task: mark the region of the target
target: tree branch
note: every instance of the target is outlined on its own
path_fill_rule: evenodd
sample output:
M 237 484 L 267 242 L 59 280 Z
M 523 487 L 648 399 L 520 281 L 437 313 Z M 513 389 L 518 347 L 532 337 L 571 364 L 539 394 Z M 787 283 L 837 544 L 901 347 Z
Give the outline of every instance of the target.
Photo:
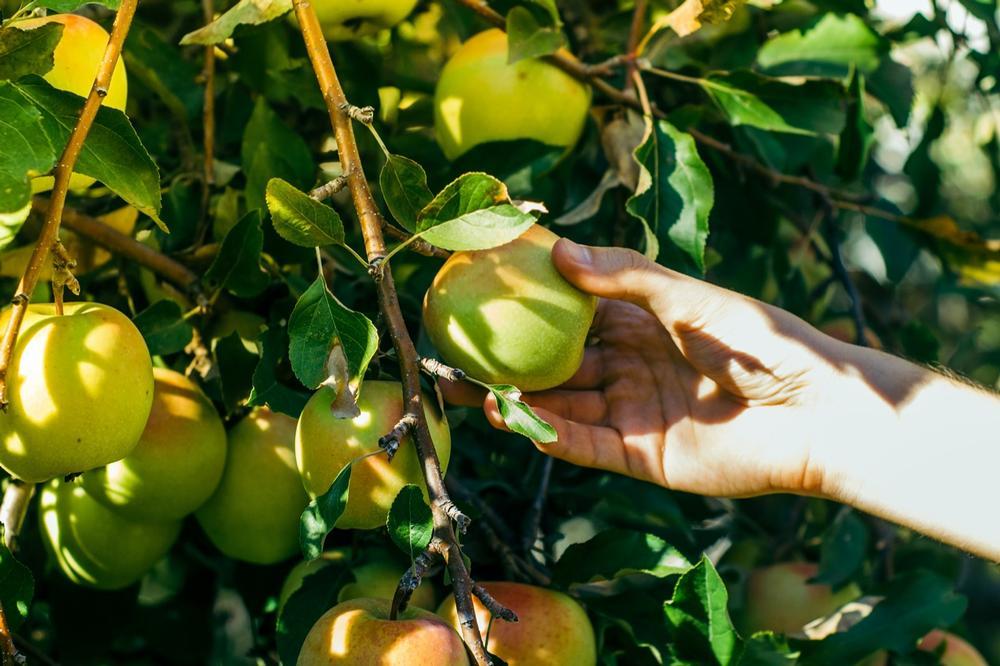
M 0 647 L 2 647 L 2 666 L 20 666 L 25 663 L 25 658 L 20 654 L 15 646 L 12 633 L 11 633 L 3 606 L 0 603 Z
M 430 433 L 422 403 L 418 358 L 415 347 L 407 331 L 394 285 L 391 270 L 374 270 L 380 310 L 383 316 L 399 361 L 403 391 L 403 412 L 417 415 L 412 438 L 422 466 L 433 515 L 434 535 L 442 544 L 441 553 L 451 576 L 463 638 L 478 666 L 490 666 L 491 660 L 485 649 L 476 621 L 472 600 L 473 583 L 464 562 L 447 506 L 451 503 L 444 484 L 440 463 Z M 338 78 L 315 12 L 309 0 L 293 0 L 294 9 L 303 37 L 305 45 L 329 113 L 343 172 L 346 176 L 364 240 L 369 265 L 378 266 L 387 254 L 382 231 L 384 224 L 365 176 L 353 130 L 351 118 L 344 110 L 350 108 Z
M 111 34 L 89 94 L 54 170 L 54 184 L 49 209 L 39 237 L 13 297 L 11 314 L 0 344 L 0 410 L 6 410 L 8 403 L 8 390 L 6 378 L 21 325 L 44 262 L 57 238 L 73 169 L 102 102 L 105 97 L 136 9 L 137 0 L 122 0 L 115 18 Z
M 202 214 L 207 216 L 211 187 L 214 183 L 215 110 L 215 44 L 205 45 L 202 75 L 204 86 L 203 117 L 202 116 L 203 134 L 203 185 Z M 214 18 L 213 0 L 202 0 L 203 19 L 206 25 L 210 24 Z

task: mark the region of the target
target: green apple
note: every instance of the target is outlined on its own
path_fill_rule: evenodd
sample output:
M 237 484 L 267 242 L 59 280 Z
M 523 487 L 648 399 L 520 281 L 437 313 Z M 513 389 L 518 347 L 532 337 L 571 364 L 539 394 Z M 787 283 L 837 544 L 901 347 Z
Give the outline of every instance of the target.
M 355 599 L 338 604 L 320 617 L 308 633 L 299 654 L 297 666 L 356 666 L 362 664 L 385 666 L 410 666 L 420 664 L 439 666 L 467 666 L 468 660 L 464 644 L 457 633 L 440 618 L 428 611 L 411 607 L 402 612 L 396 620 L 389 620 L 391 601 L 384 599 Z
M 551 251 L 559 236 L 535 224 L 520 237 L 505 245 L 482 251 L 454 253 L 440 269 L 425 297 L 423 320 L 427 334 L 445 362 L 463 370 L 471 377 L 488 383 L 511 384 L 524 391 L 537 391 L 560 385 L 571 377 L 580 366 L 587 337 L 596 309 L 596 299 L 576 289 L 558 273 L 551 260 Z
M 62 36 L 53 54 L 54 66 L 43 77 L 52 87 L 84 97 L 89 95 L 110 36 L 99 24 L 85 17 L 73 14 L 55 14 L 49 16 L 18 21 L 14 26 L 19 29 L 30 30 L 54 22 L 63 25 Z M 113 73 L 108 91 L 102 103 L 112 108 L 124 111 L 128 94 L 127 76 L 123 59 L 119 58 Z M 70 190 L 85 189 L 95 182 L 93 178 L 74 173 L 70 181 Z M 37 193 L 52 189 L 54 179 L 50 175 L 33 179 L 32 190 Z
M 257 564 L 271 564 L 287 559 L 298 551 L 299 519 L 308 501 L 295 465 L 294 446 L 295 436 L 295 419 L 259 407 L 245 417 L 230 430 L 228 438 L 228 453 L 222 479 L 214 493 L 195 515 L 210 540 L 227 556 Z
M 597 663 L 596 641 L 594 631 L 586 612 L 575 600 L 560 592 L 544 588 L 513 582 L 489 582 L 481 584 L 497 601 L 517 614 L 519 622 L 511 623 L 500 620 L 491 621 L 491 613 L 474 597 L 475 612 L 481 634 L 485 637 L 489 631 L 488 651 L 506 661 L 509 666 L 592 666 Z M 438 614 L 458 630 L 460 625 L 453 595 L 449 596 L 438 610 Z
M 524 59 L 512 64 L 508 64 L 508 42 L 506 34 L 501 29 L 490 29 L 474 36 L 464 43 L 444 66 L 436 87 L 434 105 L 436 138 L 447 158 L 453 160 L 482 143 L 530 139 L 552 146 L 569 147 L 575 144 L 583 131 L 591 99 L 590 88 L 549 62 L 535 58 Z
M 0 463 L 12 476 L 34 483 L 96 468 L 127 456 L 137 444 L 145 426 L 153 398 L 153 380 L 151 360 L 144 339 L 129 319 L 115 308 L 95 303 L 76 302 L 65 304 L 64 315 L 56 315 L 53 304 L 29 305 L 8 372 L 9 407 L 6 413 L 0 414 Z M 9 307 L 0 316 L 0 330 L 4 330 L 10 317 Z
M 77 584 L 102 589 L 119 589 L 137 582 L 160 560 L 168 553 L 180 531 L 181 521 L 149 522 L 134 521 L 120 515 L 89 496 L 80 484 L 53 480 L 44 486 L 40 494 L 39 507 L 40 528 L 44 544 L 68 579 Z
M 373 529 L 384 525 L 391 504 L 404 485 L 415 484 L 425 489 L 421 466 L 411 437 L 405 437 L 391 463 L 384 454 L 357 459 L 379 449 L 378 439 L 390 432 L 402 416 L 402 387 L 398 382 L 372 381 L 362 383 L 358 405 L 360 414 L 352 419 L 340 419 L 329 409 L 336 395 L 333 389 L 324 386 L 312 396 L 300 416 L 296 436 L 296 460 L 305 487 L 312 498 L 325 493 L 345 465 L 353 460 L 347 505 L 336 526 L 345 529 Z M 423 403 L 431 434 L 443 472 L 447 469 L 451 447 L 450 431 L 444 416 L 439 414 L 432 399 L 424 394 Z
M 417 4 L 417 0 L 314 0 L 313 5 L 325 36 L 330 40 L 346 40 L 375 35 L 380 31 L 394 26 L 407 17 Z
M 145 521 L 179 520 L 201 506 L 215 490 L 222 476 L 226 455 L 226 435 L 221 419 L 211 403 L 195 383 L 183 375 L 168 369 L 154 368 L 154 392 L 153 405 L 144 431 L 135 449 L 123 459 L 83 475 L 83 484 L 90 495 L 129 518 Z
M 749 632 L 769 630 L 779 633 L 792 634 L 800 633 L 805 625 L 817 618 L 828 616 L 845 604 L 861 596 L 861 591 L 852 583 L 835 592 L 829 585 L 807 582 L 818 574 L 818 566 L 812 563 L 798 562 L 789 562 L 756 569 L 748 577 L 746 589 L 747 596 L 743 620 L 744 628 Z

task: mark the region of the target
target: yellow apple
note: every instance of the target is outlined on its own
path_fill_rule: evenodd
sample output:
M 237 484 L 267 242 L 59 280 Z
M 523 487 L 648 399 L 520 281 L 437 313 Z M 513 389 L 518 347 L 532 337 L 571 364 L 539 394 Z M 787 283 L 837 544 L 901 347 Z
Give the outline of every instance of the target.
M 89 496 L 80 484 L 53 480 L 44 486 L 40 494 L 39 513 L 41 533 L 46 547 L 68 579 L 77 584 L 102 589 L 118 589 L 136 583 L 160 560 L 167 554 L 180 532 L 181 521 L 143 522 L 129 520 Z
M 211 403 L 194 382 L 183 375 L 168 369 L 154 368 L 154 396 L 152 410 L 138 445 L 128 456 L 105 467 L 83 474 L 83 484 L 89 494 L 121 514 L 135 520 L 150 521 L 178 520 L 191 513 L 204 503 L 217 487 L 225 465 L 226 451 L 226 434 L 221 420 Z
M 304 579 L 326 567 L 335 564 L 350 567 L 355 580 L 345 585 L 338 594 L 337 601 L 342 602 L 359 598 L 367 598 L 392 599 L 399 582 L 407 567 L 398 564 L 390 554 L 382 551 L 365 551 L 356 563 L 350 564 L 350 551 L 344 547 L 327 551 L 315 559 L 300 562 L 293 567 L 286 578 L 280 592 L 278 600 L 278 610 L 279 614 L 290 596 L 301 587 Z M 430 610 L 434 608 L 434 588 L 429 582 L 424 582 L 411 596 L 410 605 Z
M 210 540 L 227 556 L 257 564 L 271 564 L 287 559 L 298 550 L 299 519 L 308 501 L 296 468 L 293 447 L 295 439 L 295 419 L 258 407 L 230 430 L 228 438 L 228 453 L 222 479 L 214 493 L 195 515 Z
M 420 664 L 439 666 L 467 666 L 468 662 L 464 644 L 456 632 L 440 618 L 427 610 L 409 607 L 394 621 L 389 619 L 390 601 L 383 599 L 355 599 L 338 604 L 319 618 L 307 635 L 300 651 L 297 666 L 324 666 L 369 664 L 380 666 L 409 666 Z
M 313 5 L 325 36 L 331 40 L 346 40 L 373 35 L 384 29 L 390 28 L 402 21 L 416 6 L 418 0 L 314 0 Z
M 402 416 L 402 389 L 400 383 L 373 380 L 362 383 L 358 405 L 360 414 L 352 419 L 337 418 L 329 408 L 337 393 L 331 388 L 323 387 L 312 396 L 300 416 L 296 436 L 296 459 L 306 491 L 314 497 L 325 493 L 346 464 L 379 449 L 378 439 L 390 432 Z M 395 456 L 390 463 L 384 455 L 370 456 L 356 462 L 352 466 L 347 507 L 335 526 L 345 529 L 371 529 L 385 525 L 387 515 L 393 501 L 404 485 L 413 484 L 425 489 L 421 466 L 411 436 L 403 439 Z M 447 468 L 451 447 L 450 431 L 443 415 L 439 415 L 432 399 L 424 394 L 423 402 L 432 437 L 443 471 Z
M 55 22 L 63 25 L 63 34 L 53 54 L 54 64 L 52 69 L 42 77 L 55 88 L 86 97 L 90 92 L 110 36 L 99 24 L 85 17 L 73 14 L 55 14 L 46 17 L 29 19 L 17 22 L 14 27 L 24 30 L 31 30 L 46 24 Z M 118 58 L 107 93 L 102 103 L 112 108 L 124 111 L 127 98 L 127 76 L 123 58 Z M 74 173 L 70 181 L 70 190 L 85 189 L 95 182 L 93 178 Z M 52 188 L 54 179 L 49 175 L 33 179 L 32 188 L 35 193 L 47 191 Z
M 746 590 L 747 598 L 743 619 L 744 629 L 749 632 L 769 630 L 779 633 L 792 634 L 800 633 L 805 625 L 817 618 L 828 616 L 845 604 L 861 596 L 861 591 L 852 583 L 835 592 L 829 585 L 807 582 L 818 574 L 818 566 L 812 563 L 790 562 L 755 569 L 749 576 Z
M 514 582 L 492 582 L 481 584 L 496 600 L 517 614 L 519 621 L 513 624 L 496 618 L 490 627 L 490 614 L 477 598 L 473 600 L 480 633 L 485 637 L 489 628 L 488 651 L 506 661 L 509 666 L 592 666 L 597 663 L 596 644 L 594 630 L 584 609 L 574 600 L 561 592 Z M 458 630 L 459 620 L 453 596 L 449 596 L 438 610 L 438 614 Z
M 436 138 L 447 158 L 453 160 L 482 143 L 530 139 L 552 146 L 570 147 L 579 139 L 584 127 L 591 99 L 590 88 L 549 62 L 531 57 L 508 65 L 508 43 L 506 34 L 501 29 L 491 29 L 473 36 L 460 47 L 443 68 L 436 87 L 434 103 Z
M 596 299 L 576 289 L 558 273 L 551 260 L 551 250 L 559 236 L 535 224 L 520 237 L 505 245 L 482 251 L 454 253 L 440 269 L 425 297 L 423 319 L 427 334 L 445 362 L 463 370 L 475 379 L 489 383 L 512 384 L 524 391 L 537 391 L 557 386 L 571 377 L 580 366 L 587 337 L 596 309 Z
M 56 315 L 53 304 L 29 305 L 8 372 L 9 407 L 6 413 L 0 413 L 0 463 L 11 475 L 34 483 L 99 467 L 127 456 L 138 443 L 150 411 L 153 395 L 152 363 L 144 339 L 129 319 L 116 309 L 96 303 L 77 302 L 65 304 L 63 317 Z M 6 327 L 10 314 L 9 307 L 0 316 L 0 332 Z

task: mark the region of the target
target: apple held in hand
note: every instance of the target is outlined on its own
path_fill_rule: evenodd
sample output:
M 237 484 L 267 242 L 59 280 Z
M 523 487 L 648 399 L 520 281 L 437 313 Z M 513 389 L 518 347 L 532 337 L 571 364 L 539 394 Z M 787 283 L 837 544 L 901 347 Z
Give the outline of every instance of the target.
M 299 518 L 309 502 L 294 463 L 295 420 L 264 408 L 257 408 L 233 427 L 228 434 L 228 453 L 222 478 L 214 493 L 195 515 L 210 540 L 227 556 L 257 564 L 272 564 L 288 558 L 298 550 Z
M 134 449 L 145 427 L 154 395 L 151 360 L 143 337 L 127 317 L 113 308 L 95 303 L 65 303 L 64 315 L 58 317 L 52 304 L 29 305 L 8 370 L 9 407 L 6 413 L 0 413 L 0 465 L 15 477 L 34 483 L 96 468 L 125 457 Z M 0 330 L 5 329 L 11 313 L 8 307 L 0 317 Z
M 53 87 L 84 97 L 89 95 L 110 36 L 99 24 L 85 17 L 73 14 L 55 14 L 50 16 L 20 21 L 13 25 L 20 30 L 31 30 L 50 23 L 63 24 L 62 36 L 53 53 L 54 67 L 42 77 Z M 123 58 L 118 58 L 107 93 L 102 103 L 112 108 L 124 111 L 127 98 L 127 76 Z M 93 178 L 75 173 L 71 177 L 69 186 L 71 190 L 85 189 L 95 182 Z M 32 188 L 35 193 L 47 191 L 52 188 L 54 180 L 50 175 L 33 179 Z
M 418 0 L 314 0 L 313 5 L 325 36 L 330 40 L 346 40 L 375 35 L 381 30 L 390 28 L 402 21 L 416 6 Z
M 359 415 L 351 419 L 342 419 L 335 416 L 330 408 L 336 394 L 332 388 L 322 387 L 313 395 L 300 416 L 296 436 L 296 460 L 304 485 L 310 496 L 316 497 L 326 492 L 344 466 L 363 455 L 379 449 L 378 439 L 392 431 L 402 416 L 402 387 L 398 382 L 372 381 L 363 382 L 358 401 Z M 356 462 L 352 467 L 347 506 L 335 526 L 344 529 L 372 529 L 385 525 L 388 512 L 398 492 L 407 484 L 414 484 L 425 489 L 421 466 L 411 436 L 406 436 L 400 443 L 397 453 L 390 463 L 385 455 L 370 456 Z M 443 473 L 447 468 L 451 449 L 450 431 L 443 415 L 439 415 L 432 399 L 424 394 L 422 403 Z
M 750 632 L 770 630 L 778 633 L 793 634 L 800 633 L 805 625 L 817 618 L 828 616 L 845 604 L 861 596 L 860 590 L 853 584 L 848 585 L 836 592 L 827 584 L 814 584 L 807 582 L 818 574 L 819 567 L 813 563 L 797 562 L 778 564 L 753 570 L 747 582 L 747 599 L 743 617 L 746 631 Z
M 597 663 L 596 644 L 593 627 L 584 609 L 574 600 L 561 592 L 519 583 L 505 582 L 493 582 L 481 584 L 497 601 L 517 614 L 519 622 L 511 623 L 496 618 L 490 627 L 490 613 L 477 598 L 473 599 L 478 624 L 481 634 L 485 637 L 489 627 L 488 651 L 506 661 L 509 666 L 592 666 Z M 449 596 L 438 610 L 438 614 L 458 629 L 459 620 L 453 596 Z
M 173 370 L 154 368 L 154 395 L 152 409 L 139 443 L 129 455 L 100 469 L 85 473 L 82 478 L 84 486 L 89 494 L 124 516 L 137 520 L 152 521 L 178 520 L 194 511 L 212 495 L 222 476 L 226 458 L 226 434 L 221 420 L 211 403 L 194 382 Z
M 438 142 L 447 158 L 453 160 L 482 143 L 530 139 L 552 146 L 569 147 L 575 144 L 583 131 L 591 99 L 590 88 L 544 59 L 528 58 L 508 65 L 508 42 L 506 33 L 499 29 L 490 29 L 474 36 L 464 43 L 445 65 L 437 84 L 434 101 L 435 131 Z
M 137 582 L 161 559 L 167 554 L 179 534 L 181 526 L 179 521 L 155 522 L 141 522 L 129 520 L 108 508 L 88 495 L 80 484 L 55 480 L 44 486 L 40 494 L 39 515 L 41 532 L 46 548 L 55 558 L 62 572 L 74 583 L 101 589 L 119 589 Z
M 411 607 L 402 612 L 397 620 L 389 620 L 391 601 L 383 599 L 357 599 L 341 603 L 325 613 L 314 625 L 306 637 L 299 654 L 297 666 L 324 666 L 370 664 L 382 666 L 405 666 L 422 665 L 445 666 L 466 666 L 468 662 L 465 647 L 457 633 L 439 617 L 428 611 Z
M 463 370 L 471 377 L 488 383 L 511 384 L 524 391 L 537 391 L 560 385 L 571 377 L 580 366 L 587 337 L 596 309 L 596 299 L 576 289 L 558 273 L 551 260 L 551 251 L 559 236 L 535 224 L 511 243 L 487 250 L 454 253 L 440 269 L 425 297 L 423 319 L 428 335 L 445 362 Z

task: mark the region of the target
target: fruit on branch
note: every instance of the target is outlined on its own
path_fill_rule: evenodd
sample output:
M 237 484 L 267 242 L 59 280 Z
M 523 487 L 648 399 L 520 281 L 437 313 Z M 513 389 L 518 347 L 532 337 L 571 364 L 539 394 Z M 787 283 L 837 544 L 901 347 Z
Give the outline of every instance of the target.
M 423 320 L 429 337 L 446 363 L 462 369 L 473 378 L 490 383 L 511 384 L 524 391 L 542 390 L 561 384 L 572 376 L 580 366 L 587 337 L 596 309 L 596 299 L 576 289 L 557 272 L 551 260 L 551 250 L 559 236 L 535 224 L 519 238 L 503 246 L 475 252 L 456 252 L 442 266 L 425 297 Z
M 481 634 L 485 637 L 489 627 L 488 651 L 506 661 L 509 666 L 593 666 L 597 660 L 594 630 L 585 611 L 575 600 L 560 592 L 544 588 L 513 582 L 480 583 L 497 601 L 517 614 L 518 622 L 512 623 L 497 619 L 490 625 L 490 612 L 474 597 L 475 613 Z M 449 596 L 438 610 L 439 614 L 457 629 L 459 620 L 453 596 Z
M 988 666 L 988 662 L 973 646 L 963 639 L 949 632 L 939 630 L 934 630 L 925 636 L 918 645 L 918 649 L 928 652 L 936 652 L 944 642 L 945 646 L 941 654 L 940 661 L 942 666 Z
M 196 384 L 182 374 L 166 369 L 154 368 L 154 392 L 153 405 L 144 431 L 135 449 L 123 459 L 83 475 L 83 485 L 90 495 L 124 516 L 141 521 L 163 521 L 178 520 L 193 512 L 211 496 L 221 479 L 226 459 L 226 434 L 221 420 L 211 403 Z
M 447 158 L 453 160 L 482 143 L 528 139 L 559 147 L 569 147 L 575 144 L 583 131 L 591 99 L 590 88 L 546 60 L 530 58 L 509 65 L 507 34 L 499 29 L 491 29 L 473 36 L 458 49 L 442 70 L 436 89 L 434 103 L 436 138 Z
M 316 0 L 312 3 L 326 39 L 340 41 L 375 35 L 380 31 L 394 26 L 407 17 L 417 4 L 417 0 Z
M 8 412 L 0 414 L 0 463 L 9 473 L 25 481 L 35 483 L 99 467 L 127 456 L 136 446 L 147 421 L 153 397 L 152 363 L 144 339 L 129 319 L 115 308 L 95 303 L 77 302 L 65 304 L 63 317 L 56 315 L 54 304 L 33 304 L 28 307 L 9 366 L 7 380 L 9 401 Z M 5 329 L 11 312 L 9 307 L 0 316 L 0 331 Z
M 298 563 L 292 569 L 286 578 L 279 595 L 278 605 L 279 613 L 290 596 L 301 587 L 305 578 L 330 565 L 350 566 L 355 581 L 345 584 L 338 594 L 337 601 L 341 602 L 361 598 L 374 598 L 391 600 L 406 568 L 385 550 L 367 550 L 362 553 L 356 562 L 352 564 L 349 549 L 339 548 L 327 551 L 318 558 Z M 428 581 L 416 589 L 410 599 L 410 605 L 430 610 L 434 609 L 434 589 Z
M 315 497 L 326 492 L 344 466 L 365 454 L 379 450 L 379 439 L 391 432 L 402 417 L 402 386 L 397 382 L 371 380 L 362 384 L 358 401 L 359 415 L 351 419 L 338 418 L 329 408 L 337 393 L 330 387 L 322 387 L 310 399 L 300 417 L 296 434 L 296 459 L 303 483 L 310 496 Z M 411 434 L 400 440 L 398 450 L 391 462 L 381 454 L 358 459 L 352 466 L 347 506 L 335 526 L 344 529 L 372 529 L 385 525 L 387 514 L 397 494 L 406 484 L 414 484 L 426 491 L 421 465 Z M 451 449 L 451 436 L 446 419 L 439 412 L 432 397 L 423 394 L 424 410 L 443 474 L 447 468 Z
M 89 95 L 109 40 L 110 36 L 99 24 L 85 17 L 73 14 L 56 14 L 50 16 L 21 21 L 15 24 L 18 29 L 29 30 L 54 22 L 63 25 L 62 36 L 53 53 L 54 67 L 42 77 L 53 87 L 84 97 Z M 124 112 L 127 98 L 127 75 L 123 60 L 120 56 L 115 67 L 107 93 L 102 104 Z M 72 191 L 89 187 L 95 181 L 91 177 L 73 173 L 69 186 Z M 53 176 L 43 176 L 32 180 L 33 192 L 43 192 L 51 189 L 54 181 Z
M 814 619 L 829 615 L 845 604 L 861 596 L 861 592 L 853 583 L 835 591 L 829 585 L 808 583 L 820 570 L 814 563 L 792 562 L 755 569 L 748 578 L 746 589 L 747 596 L 742 621 L 744 627 L 748 632 L 769 630 L 780 633 L 792 634 L 801 633 L 803 627 Z
M 384 599 L 355 599 L 338 604 L 320 617 L 308 633 L 300 651 L 297 666 L 325 666 L 365 664 L 377 664 L 381 666 L 400 666 L 416 664 L 433 664 L 437 666 L 467 666 L 468 660 L 464 644 L 457 633 L 439 617 L 426 610 L 409 607 L 394 621 L 389 619 L 391 601 Z
M 133 521 L 115 512 L 88 495 L 79 483 L 54 480 L 44 486 L 40 494 L 39 509 L 40 530 L 46 547 L 68 579 L 76 584 L 103 589 L 118 589 L 136 583 L 161 559 L 167 554 L 180 532 L 181 521 L 147 522 Z
M 227 556 L 257 564 L 271 564 L 287 559 L 298 550 L 299 517 L 309 502 L 294 463 L 295 419 L 258 407 L 233 427 L 228 434 L 228 452 L 222 478 L 214 493 L 196 513 L 196 518 L 211 541 Z

